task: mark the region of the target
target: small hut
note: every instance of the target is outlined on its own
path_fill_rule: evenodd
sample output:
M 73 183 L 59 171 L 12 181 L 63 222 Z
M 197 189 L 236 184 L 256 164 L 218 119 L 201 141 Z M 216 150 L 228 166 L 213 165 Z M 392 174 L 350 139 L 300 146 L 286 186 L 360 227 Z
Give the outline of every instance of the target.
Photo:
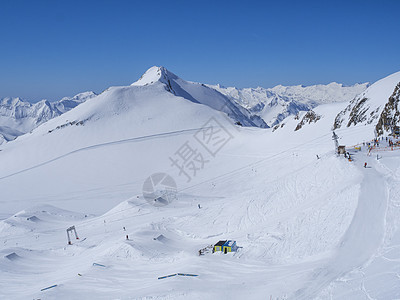
M 225 239 L 224 241 L 220 241 L 214 245 L 213 252 L 222 251 L 222 249 L 223 245 L 227 242 Z
M 337 150 L 338 154 L 345 154 L 346 153 L 346 149 L 344 145 L 340 145 L 342 146 L 338 146 Z
M 218 243 L 214 245 L 213 252 L 221 251 L 226 254 L 226 253 L 231 252 L 236 252 L 238 248 L 236 242 L 237 241 L 229 240 L 221 240 L 223 241 L 219 241 Z

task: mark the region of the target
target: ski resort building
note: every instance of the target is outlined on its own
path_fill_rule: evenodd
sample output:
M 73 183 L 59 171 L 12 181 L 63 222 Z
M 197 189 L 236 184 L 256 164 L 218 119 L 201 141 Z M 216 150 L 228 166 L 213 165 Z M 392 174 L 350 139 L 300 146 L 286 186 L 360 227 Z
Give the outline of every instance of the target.
M 226 253 L 231 252 L 236 252 L 238 247 L 237 246 L 236 241 L 230 240 L 222 240 L 224 241 L 219 241 L 218 243 L 214 245 L 213 252 L 221 251 L 226 254 Z
M 346 153 L 346 149 L 344 145 L 340 145 L 342 146 L 339 146 L 337 150 L 338 152 L 338 154 L 345 154 Z

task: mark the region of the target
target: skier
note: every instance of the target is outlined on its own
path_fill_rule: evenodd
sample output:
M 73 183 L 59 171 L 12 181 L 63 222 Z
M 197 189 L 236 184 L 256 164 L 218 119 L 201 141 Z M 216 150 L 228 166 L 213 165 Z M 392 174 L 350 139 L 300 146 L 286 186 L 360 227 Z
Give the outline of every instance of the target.
M 364 168 L 368 167 L 367 166 L 367 162 L 364 163 Z

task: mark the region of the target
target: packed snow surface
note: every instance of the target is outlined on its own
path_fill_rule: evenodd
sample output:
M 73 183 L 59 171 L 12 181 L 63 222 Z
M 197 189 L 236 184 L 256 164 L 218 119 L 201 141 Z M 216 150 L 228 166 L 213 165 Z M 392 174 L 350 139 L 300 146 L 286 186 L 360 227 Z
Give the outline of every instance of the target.
M 229 111 L 218 111 L 208 104 L 185 98 L 182 94 L 170 92 L 156 70 L 132 86 L 111 88 L 66 113 L 43 124 L 29 134 L 0 146 L 0 218 L 0 299 L 385 299 L 400 299 L 400 167 L 399 150 L 388 148 L 386 140 L 380 141 L 380 146 L 371 151 L 366 149 L 373 136 L 373 124 L 339 129 L 340 143 L 346 146 L 352 157 L 352 161 L 335 155 L 331 129 L 335 115 L 347 104 L 337 103 L 318 106 L 315 111 L 323 118 L 294 132 L 298 120 L 291 119 L 279 130 L 237 126 Z M 153 205 L 143 197 L 143 184 L 149 176 L 160 172 L 168 174 L 176 182 L 177 194 L 168 205 Z M 209 251 L 199 256 L 199 251 L 221 240 L 235 240 L 240 249 L 236 252 L 226 254 Z M 79 240 L 72 233 L 72 244 L 68 246 L 66 229 L 75 225 Z M 174 274 L 196 275 L 163 277 Z

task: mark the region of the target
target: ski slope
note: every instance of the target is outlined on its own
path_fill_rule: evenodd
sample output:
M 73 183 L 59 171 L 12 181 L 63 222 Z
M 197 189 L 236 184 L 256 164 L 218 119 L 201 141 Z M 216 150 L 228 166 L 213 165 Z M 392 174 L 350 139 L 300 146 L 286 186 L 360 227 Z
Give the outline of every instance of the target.
M 31 133 L 0 147 L 0 299 L 326 299 L 398 299 L 400 288 L 400 163 L 398 151 L 373 151 L 368 157 L 366 146 L 357 152 L 350 146 L 372 141 L 374 124 L 337 129 L 340 144 L 346 145 L 354 160 L 350 162 L 334 153 L 331 129 L 335 115 L 347 104 L 339 103 L 323 105 L 314 110 L 323 117 L 316 123 L 305 124 L 299 131 L 293 131 L 299 121 L 291 117 L 277 130 L 238 126 L 228 114 L 167 91 L 156 71 L 154 79 L 127 87 L 113 87 L 64 114 L 43 124 Z M 143 196 L 143 184 L 150 175 L 161 172 L 169 174 L 177 184 L 177 198 L 167 206 L 153 206 Z M 204 159 L 189 179 L 172 162 L 187 145 Z M 219 240 L 236 240 L 240 250 L 235 253 L 208 253 L 199 257 L 199 251 Z M 209 145 L 204 138 L 211 129 L 226 136 L 224 141 Z M 66 229 L 74 225 L 80 238 L 67 245 Z M 196 275 L 157 278 L 179 273 Z
M 376 164 L 372 158 L 365 159 L 369 166 L 363 170 L 363 176 L 358 203 L 354 216 L 351 223 L 342 239 L 336 252 L 327 265 L 315 271 L 308 285 L 294 294 L 297 299 L 310 299 L 315 297 L 330 283 L 353 270 L 361 267 L 369 261 L 377 251 L 382 243 L 384 236 L 384 230 L 388 198 L 386 190 L 388 186 L 380 173 L 376 171 Z M 358 162 L 358 168 L 363 169 L 362 165 Z M 357 154 L 355 159 L 360 159 Z
M 236 169 L 206 177 L 198 182 L 182 187 L 177 200 L 168 206 L 156 208 L 150 205 L 139 195 L 124 201 L 106 213 L 96 216 L 88 212 L 75 213 L 50 206 L 41 206 L 25 210 L 2 221 L 1 233 L 3 258 L 1 270 L 8 270 L 1 275 L 4 286 L 15 287 L 2 289 L 2 298 L 23 299 L 27 297 L 55 299 L 87 298 L 106 299 L 112 298 L 137 299 L 155 298 L 198 299 L 221 297 L 256 299 L 271 295 L 276 298 L 309 299 L 320 297 L 321 292 L 333 294 L 338 290 L 332 286 L 353 271 L 362 269 L 370 260 L 378 255 L 384 238 L 387 194 L 382 173 L 385 157 L 376 164 L 371 156 L 368 162 L 372 168 L 362 169 L 365 153 L 356 154 L 353 164 L 332 154 L 330 136 L 323 136 L 307 141 L 299 141 L 290 149 L 274 152 L 274 147 L 263 146 L 266 154 L 248 154 L 248 165 L 235 165 Z M 234 238 L 242 248 L 234 255 L 211 254 L 199 257 L 198 250 L 223 238 Z M 127 146 L 135 143 L 119 143 L 108 147 L 94 147 L 76 154 L 98 157 L 96 151 Z M 66 246 L 66 228 L 75 224 L 80 240 Z M 158 281 L 157 277 L 178 272 L 198 274 L 195 278 L 174 277 Z M 0 180 L 7 180 L 51 167 L 54 162 Z M 226 164 L 225 159 L 240 156 L 228 147 L 220 156 L 221 163 Z M 318 161 L 307 149 L 318 145 L 325 150 Z M 246 131 L 245 137 L 253 135 L 254 140 L 260 140 L 260 132 Z M 27 282 L 29 287 L 20 292 L 18 282 Z M 69 163 L 70 156 L 58 158 L 57 163 Z M 39 290 L 54 284 L 58 286 L 45 291 Z M 17 255 L 11 259 L 3 257 L 12 253 Z M 33 216 L 38 219 L 32 221 L 26 219 Z M 98 192 L 101 197 L 106 197 L 106 193 Z M 94 262 L 107 267 L 93 266 Z M 161 234 L 164 238 L 154 241 Z M 124 240 L 127 233 L 130 240 Z

